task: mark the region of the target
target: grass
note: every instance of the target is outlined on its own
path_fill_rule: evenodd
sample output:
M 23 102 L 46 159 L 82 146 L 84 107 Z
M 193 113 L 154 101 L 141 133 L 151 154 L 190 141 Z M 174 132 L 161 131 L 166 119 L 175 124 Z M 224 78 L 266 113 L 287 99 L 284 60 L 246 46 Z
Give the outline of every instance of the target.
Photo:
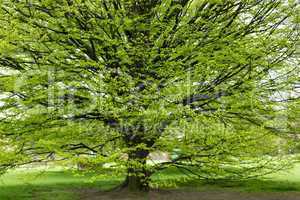
M 70 171 L 62 170 L 50 170 L 46 171 L 36 170 L 19 170 L 10 172 L 0 178 L 0 199 L 3 200 L 67 200 L 75 200 L 80 199 L 78 191 L 85 190 L 83 189 L 106 190 L 116 185 L 122 180 L 119 178 L 102 179 L 92 182 L 90 182 L 92 175 L 78 176 Z M 177 182 L 178 190 L 191 191 L 228 191 L 251 192 L 283 192 L 300 191 L 300 164 L 294 168 L 294 169 L 284 173 L 279 173 L 262 179 L 243 181 L 235 181 L 231 182 L 221 181 L 210 183 L 203 181 L 196 180 L 188 181 L 183 181 Z M 163 179 L 166 181 L 175 177 L 178 179 L 179 175 L 173 171 L 170 171 L 155 177 L 156 180 Z M 164 187 L 170 189 L 170 185 Z
M 41 200 L 69 200 L 73 200 L 78 199 L 78 194 L 75 192 L 84 188 L 94 188 L 101 189 L 105 190 L 112 187 L 121 181 L 117 179 L 102 180 L 91 182 L 91 175 L 79 176 L 70 171 L 53 171 L 31 170 L 25 171 L 20 171 L 10 172 L 1 177 L 0 182 L 0 200 L 30 200 L 34 199 Z
M 249 192 L 300 192 L 300 163 L 293 168 L 293 169 L 266 176 L 261 178 L 255 179 L 246 180 L 238 181 L 230 181 L 222 180 L 218 181 L 188 180 L 181 179 L 177 182 L 175 182 L 177 189 L 188 191 L 190 190 L 195 191 L 226 191 Z M 167 182 L 174 177 L 178 178 L 179 174 L 174 171 L 170 171 L 162 174 L 162 179 Z M 175 186 L 171 184 L 165 188 L 171 188 Z

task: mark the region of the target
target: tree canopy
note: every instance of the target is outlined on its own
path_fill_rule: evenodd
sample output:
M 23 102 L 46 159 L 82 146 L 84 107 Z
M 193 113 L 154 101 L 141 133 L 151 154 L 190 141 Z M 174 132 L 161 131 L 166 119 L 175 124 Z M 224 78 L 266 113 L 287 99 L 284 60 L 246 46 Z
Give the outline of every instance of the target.
M 89 163 L 90 170 L 101 170 L 101 163 L 111 163 L 115 166 L 127 169 L 126 186 L 141 189 L 147 189 L 153 173 L 168 167 L 175 167 L 198 178 L 219 178 L 252 177 L 283 167 L 277 162 L 287 149 L 278 142 L 282 138 L 287 141 L 296 133 L 298 96 L 290 95 L 299 79 L 299 36 L 300 9 L 297 1 L 269 0 L 208 1 L 204 0 L 35 0 L 2 0 L 0 15 L 0 80 L 0 91 L 4 94 L 0 108 L 0 168 L 4 169 L 26 163 L 43 161 L 52 158 Z M 169 161 L 147 163 L 150 152 L 167 152 L 172 155 Z

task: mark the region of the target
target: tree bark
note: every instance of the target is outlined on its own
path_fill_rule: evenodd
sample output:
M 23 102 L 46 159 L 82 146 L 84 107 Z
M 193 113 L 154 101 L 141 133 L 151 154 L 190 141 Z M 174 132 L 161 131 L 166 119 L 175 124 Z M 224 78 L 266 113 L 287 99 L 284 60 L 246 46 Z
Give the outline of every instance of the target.
M 149 154 L 149 152 L 144 150 L 141 150 L 130 153 L 128 157 L 128 163 L 127 174 L 124 185 L 123 186 L 131 191 L 140 191 L 145 192 L 149 191 L 150 174 L 148 170 L 147 171 L 146 161 L 147 157 Z

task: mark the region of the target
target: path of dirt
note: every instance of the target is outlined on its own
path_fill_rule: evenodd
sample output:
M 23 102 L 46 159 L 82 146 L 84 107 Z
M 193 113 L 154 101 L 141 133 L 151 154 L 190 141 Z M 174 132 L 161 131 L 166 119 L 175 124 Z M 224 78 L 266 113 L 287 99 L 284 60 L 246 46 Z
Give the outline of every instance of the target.
M 147 194 L 133 194 L 125 191 L 113 192 L 100 192 L 96 190 L 83 190 L 79 191 L 81 200 L 300 200 L 300 192 L 248 192 L 226 192 L 228 191 L 205 192 L 191 191 L 193 192 L 170 190 L 172 191 L 152 191 Z

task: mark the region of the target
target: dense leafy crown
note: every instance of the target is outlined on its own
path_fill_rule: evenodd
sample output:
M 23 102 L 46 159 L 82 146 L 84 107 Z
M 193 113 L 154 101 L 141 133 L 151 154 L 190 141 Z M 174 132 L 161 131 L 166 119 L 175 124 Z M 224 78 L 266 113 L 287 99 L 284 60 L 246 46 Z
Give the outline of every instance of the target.
M 55 154 L 57 159 L 86 159 L 91 163 L 112 162 L 120 166 L 129 165 L 131 158 L 145 159 L 151 151 L 162 151 L 174 155 L 171 160 L 151 165 L 152 170 L 161 169 L 167 166 L 174 166 L 188 170 L 197 165 L 197 176 L 214 177 L 256 175 L 262 165 L 266 165 L 275 157 L 262 157 L 267 154 L 278 155 L 278 136 L 290 137 L 296 130 L 295 122 L 297 99 L 291 93 L 299 75 L 299 49 L 299 7 L 296 1 L 264 0 L 248 0 L 230 1 L 212 0 L 27 0 L 1 0 L 0 20 L 0 80 L 0 91 L 5 94 L 2 100 L 0 133 L 3 152 L 7 156 L 0 154 L 4 167 L 27 162 L 49 159 L 49 155 Z M 233 172 L 231 165 L 238 166 Z M 82 158 L 78 155 L 93 155 Z M 121 159 L 125 154 L 130 159 Z

